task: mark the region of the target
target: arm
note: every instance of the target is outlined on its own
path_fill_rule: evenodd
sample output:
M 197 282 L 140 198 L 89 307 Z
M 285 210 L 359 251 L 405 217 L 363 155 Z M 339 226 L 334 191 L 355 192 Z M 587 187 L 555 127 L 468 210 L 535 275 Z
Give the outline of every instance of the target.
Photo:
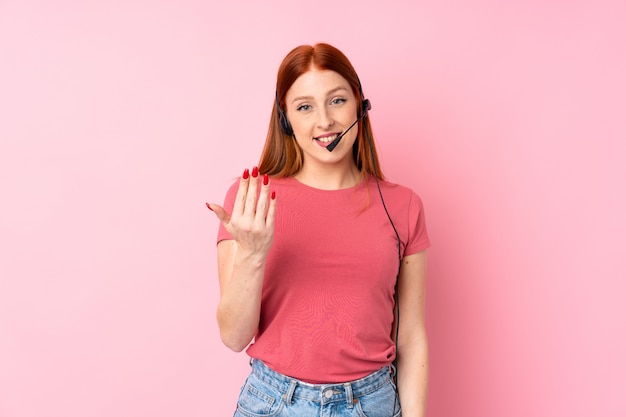
M 426 265 L 426 250 L 416 254 L 410 255 L 403 258 L 398 285 L 398 290 L 400 314 L 400 325 L 398 335 L 398 382 L 398 390 L 402 407 L 402 414 L 406 417 L 421 417 L 425 416 L 428 376 L 428 348 L 425 321 L 425 287 Z
M 234 351 L 241 351 L 248 345 L 257 332 L 260 314 L 262 290 L 266 258 L 273 241 L 275 210 L 275 199 L 269 196 L 269 179 L 263 182 L 256 176 L 256 168 L 250 178 L 246 174 L 241 178 L 232 214 L 230 215 L 220 206 L 213 204 L 206 204 L 216 215 L 234 239 L 221 241 L 218 245 L 218 271 L 220 287 L 220 298 L 217 310 L 217 319 L 221 337 L 224 344 Z M 256 192 L 260 186 L 260 193 Z

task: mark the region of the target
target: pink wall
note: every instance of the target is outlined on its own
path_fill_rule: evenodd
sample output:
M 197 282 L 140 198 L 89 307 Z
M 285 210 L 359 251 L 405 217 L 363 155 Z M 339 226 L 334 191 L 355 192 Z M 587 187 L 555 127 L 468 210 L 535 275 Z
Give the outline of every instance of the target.
M 626 7 L 622 1 L 548 1 L 313 2 L 273 1 L 272 11 L 262 2 L 216 6 L 192 0 L 72 1 L 3 0 L 0 7 L 0 417 L 231 416 L 239 386 L 248 369 L 245 354 L 233 354 L 220 344 L 214 317 L 217 295 L 214 241 L 217 223 L 203 202 L 220 201 L 231 180 L 258 160 L 272 103 L 275 72 L 282 56 L 296 44 L 327 41 L 343 49 L 355 64 L 373 108 L 371 114 L 388 177 L 415 188 L 425 200 L 431 236 L 428 311 L 432 365 L 429 416 L 626 416 L 626 338 L 625 185 Z

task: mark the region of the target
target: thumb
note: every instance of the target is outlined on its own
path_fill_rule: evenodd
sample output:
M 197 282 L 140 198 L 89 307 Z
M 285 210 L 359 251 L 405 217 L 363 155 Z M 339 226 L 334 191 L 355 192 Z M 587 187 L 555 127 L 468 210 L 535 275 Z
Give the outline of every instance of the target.
M 216 204 L 212 204 L 206 203 L 207 208 L 215 213 L 215 214 L 222 224 L 226 225 L 230 220 L 231 216 L 228 214 L 224 208 Z

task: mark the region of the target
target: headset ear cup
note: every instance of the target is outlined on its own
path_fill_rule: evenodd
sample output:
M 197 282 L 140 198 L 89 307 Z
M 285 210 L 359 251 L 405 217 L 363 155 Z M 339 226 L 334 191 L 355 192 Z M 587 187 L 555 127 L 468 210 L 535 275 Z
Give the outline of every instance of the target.
M 284 112 L 279 107 L 279 119 L 281 128 L 284 133 L 291 136 L 293 135 L 293 130 Z
M 279 122 L 281 129 L 284 133 L 288 135 L 293 136 L 293 130 L 287 118 L 285 113 L 281 107 L 279 101 L 278 93 L 276 90 L 275 103 L 276 107 L 279 117 Z
M 371 103 L 369 99 L 363 99 L 362 102 L 362 114 L 365 116 L 370 109 L 371 111 Z

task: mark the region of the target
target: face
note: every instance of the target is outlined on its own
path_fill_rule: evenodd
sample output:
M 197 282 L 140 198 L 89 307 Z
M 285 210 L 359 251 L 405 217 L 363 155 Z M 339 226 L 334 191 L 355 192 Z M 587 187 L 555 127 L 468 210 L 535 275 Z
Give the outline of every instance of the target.
M 286 115 L 293 129 L 294 135 L 298 144 L 302 150 L 305 168 L 314 164 L 354 164 L 352 153 L 352 148 L 358 134 L 358 124 L 351 128 L 341 140 L 333 151 L 329 152 L 326 148 L 336 137 L 347 129 L 357 119 L 357 100 L 353 93 L 349 83 L 338 73 L 328 70 L 319 70 L 313 68 L 296 79 L 286 94 Z

